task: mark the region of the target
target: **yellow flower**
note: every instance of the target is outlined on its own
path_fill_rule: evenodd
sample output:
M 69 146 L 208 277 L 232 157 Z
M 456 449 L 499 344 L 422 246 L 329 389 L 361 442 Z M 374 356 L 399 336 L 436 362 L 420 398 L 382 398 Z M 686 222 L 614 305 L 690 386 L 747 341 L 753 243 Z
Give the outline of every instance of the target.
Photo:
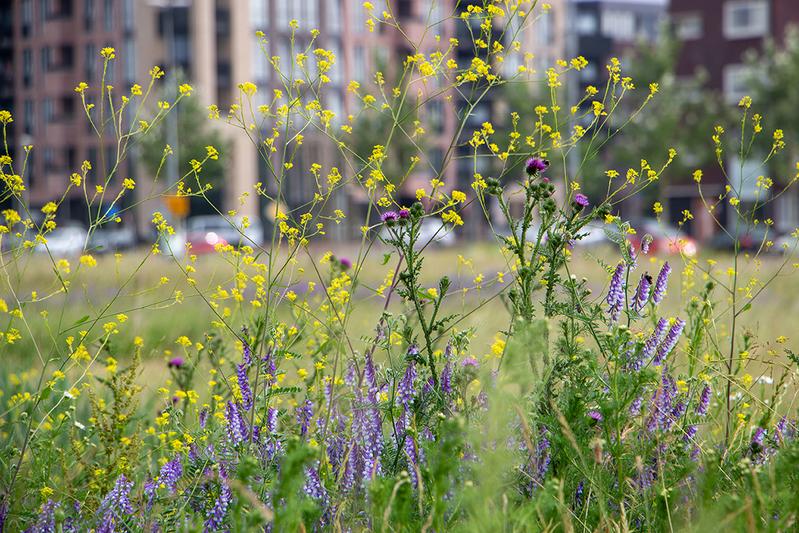
M 97 263 L 96 259 L 92 256 L 87 254 L 88 255 L 82 255 L 80 258 L 80 263 L 86 266 L 91 268 L 96 266 L 98 264 Z
M 115 59 L 115 49 L 112 47 L 105 47 L 100 50 L 100 55 L 107 60 L 110 60 Z

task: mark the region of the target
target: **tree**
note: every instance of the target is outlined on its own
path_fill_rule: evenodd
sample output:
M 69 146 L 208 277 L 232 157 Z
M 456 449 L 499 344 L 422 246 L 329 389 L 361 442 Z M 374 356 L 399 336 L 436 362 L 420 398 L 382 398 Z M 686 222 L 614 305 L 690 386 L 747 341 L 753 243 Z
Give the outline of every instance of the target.
M 201 160 L 206 156 L 206 146 L 214 146 L 219 152 L 219 158 L 215 160 L 209 159 L 203 166 L 200 178 L 202 184 L 210 184 L 213 188 L 205 194 L 217 206 L 221 202 L 224 185 L 226 153 L 227 143 L 219 132 L 208 127 L 209 122 L 205 113 L 196 98 L 184 98 L 172 112 L 177 114 L 177 146 L 173 147 L 174 154 L 169 157 L 177 157 L 179 177 L 186 176 L 191 170 L 192 159 Z M 142 139 L 142 161 L 151 176 L 155 176 L 161 164 L 165 146 L 168 144 L 168 121 L 163 121 Z M 191 213 L 196 214 L 210 211 L 207 201 L 199 197 L 191 197 Z M 186 187 L 195 191 L 199 188 L 191 177 L 186 183 Z M 162 168 L 158 179 L 164 183 L 170 178 L 166 174 L 166 169 Z

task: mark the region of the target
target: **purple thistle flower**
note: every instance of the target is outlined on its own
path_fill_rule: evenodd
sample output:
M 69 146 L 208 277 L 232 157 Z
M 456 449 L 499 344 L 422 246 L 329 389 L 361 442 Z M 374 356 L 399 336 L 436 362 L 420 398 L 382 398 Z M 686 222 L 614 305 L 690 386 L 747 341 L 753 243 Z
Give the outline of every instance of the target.
M 245 411 L 249 411 L 252 406 L 253 396 L 248 377 L 246 364 L 243 363 L 237 366 L 237 375 L 239 388 L 242 396 L 242 407 Z
M 300 426 L 301 436 L 306 437 L 313 415 L 313 403 L 307 398 L 302 405 L 296 409 L 296 418 L 297 422 Z
M 234 446 L 239 444 L 245 440 L 247 436 L 247 426 L 245 421 L 237 404 L 228 400 L 226 408 L 226 415 L 228 439 Z
M 590 410 L 586 413 L 589 418 L 590 418 L 597 422 L 599 422 L 603 421 L 603 417 L 601 413 L 599 411 L 595 410 Z
M 126 518 L 134 513 L 129 494 L 133 486 L 133 482 L 128 481 L 124 475 L 120 475 L 117 479 L 113 488 L 105 497 L 102 501 L 97 511 L 100 521 L 98 525 L 97 532 L 110 533 L 116 531 L 116 525 L 125 526 Z
M 165 485 L 170 492 L 174 494 L 176 489 L 177 482 L 184 472 L 182 466 L 179 456 L 174 459 L 166 463 L 161 467 L 158 478 L 158 483 Z
M 221 529 L 229 506 L 232 501 L 232 492 L 224 478 L 221 482 L 219 495 L 212 508 L 208 511 L 204 525 L 204 532 L 217 531 Z
M 476 369 L 479 368 L 479 363 L 476 358 L 472 357 L 465 357 L 461 364 L 464 369 L 468 368 L 472 368 Z
M 525 166 L 525 170 L 527 174 L 531 176 L 537 173 L 543 172 L 545 170 L 549 167 L 550 163 L 548 160 L 542 158 L 536 157 L 532 157 L 527 160 Z
M 642 311 L 649 299 L 652 281 L 648 273 L 645 273 L 641 278 L 638 286 L 636 290 L 633 305 L 634 310 L 639 313 Z
M 340 258 L 339 261 L 340 267 L 341 265 L 342 270 L 348 270 L 352 267 L 352 263 L 350 259 L 346 258 Z
M 707 413 L 711 398 L 711 388 L 709 384 L 706 384 L 702 391 L 700 395 L 699 401 L 696 407 L 695 412 L 696 416 L 705 416 Z
M 588 206 L 590 202 L 587 196 L 581 193 L 576 193 L 574 197 L 574 204 L 583 208 Z
M 393 211 L 385 211 L 381 216 L 381 221 L 388 225 L 393 225 L 393 223 L 399 220 L 399 216 L 397 212 Z
M 177 356 L 169 360 L 167 364 L 169 368 L 177 368 L 175 369 L 181 368 L 184 364 L 184 359 L 181 357 Z
M 410 213 L 409 209 L 405 208 L 403 208 L 399 210 L 398 215 L 399 219 L 402 220 L 406 220 L 410 218 Z
M 665 262 L 658 275 L 652 296 L 652 300 L 655 304 L 659 304 L 665 296 L 669 276 L 671 272 L 671 268 L 668 262 Z
M 415 395 L 415 382 L 417 377 L 417 373 L 415 368 L 415 364 L 413 360 L 409 361 L 404 375 L 397 388 L 397 397 L 400 404 L 407 410 L 409 410 Z
M 686 324 L 683 320 L 678 318 L 671 327 L 666 336 L 660 345 L 653 361 L 653 365 L 659 366 L 675 347 Z

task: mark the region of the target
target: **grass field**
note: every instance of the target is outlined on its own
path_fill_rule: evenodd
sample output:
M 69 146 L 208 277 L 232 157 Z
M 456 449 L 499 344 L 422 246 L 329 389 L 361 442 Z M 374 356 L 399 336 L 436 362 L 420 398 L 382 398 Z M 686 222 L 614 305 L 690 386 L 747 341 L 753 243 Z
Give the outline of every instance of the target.
M 95 321 L 100 325 L 123 312 L 129 318 L 116 341 L 122 359 L 137 335 L 146 340 L 144 355 L 159 366 L 175 347 L 175 340 L 181 335 L 200 340 L 216 317 L 206 298 L 219 287 L 229 287 L 233 281 L 235 267 L 217 255 L 200 256 L 196 261 L 195 286 L 187 284 L 185 272 L 169 257 L 146 257 L 146 250 L 135 250 L 118 257 L 101 256 L 95 268 L 81 267 L 72 280 L 68 294 L 63 292 L 47 255 L 29 255 L 19 262 L 6 262 L 0 295 L 12 309 L 17 298 L 23 303 L 26 319 L 19 327 L 31 333 L 5 350 L 6 364 L 25 366 L 33 357 L 58 358 L 53 348 L 65 346 L 65 339 Z M 473 244 L 459 247 L 430 249 L 426 256 L 422 277 L 429 286 L 435 286 L 440 276 L 447 275 L 453 282 L 446 311 L 459 314 L 457 329 L 475 328 L 473 347 L 477 355 L 487 350 L 495 334 L 507 327 L 509 316 L 500 297 L 511 278 L 509 273 L 502 283 L 497 280 L 497 272 L 508 272 L 508 266 L 493 244 Z M 744 260 L 739 267 L 739 285 L 745 286 L 754 278 L 754 295 L 758 286 L 783 269 L 776 279 L 758 295 L 757 311 L 741 315 L 742 324 L 764 344 L 781 335 L 789 336 L 786 346 L 799 349 L 799 336 L 792 338 L 795 317 L 799 311 L 799 276 L 790 258 L 767 256 L 757 260 Z M 374 291 L 396 265 L 397 257 L 390 257 L 384 266 L 384 250 L 373 248 L 362 262 L 347 328 L 353 348 L 360 349 L 360 337 L 371 334 L 386 301 Z M 665 304 L 670 315 L 677 316 L 685 304 L 681 288 L 691 283 L 704 283 L 710 278 L 700 270 L 714 262 L 713 277 L 723 283 L 729 282 L 728 268 L 732 260 L 727 256 L 699 257 L 692 276 L 685 273 L 682 258 L 669 258 L 675 272 Z M 574 250 L 570 274 L 587 278 L 596 298 L 603 298 L 608 278 L 602 266 L 616 262 L 616 251 L 607 247 Z M 314 281 L 321 298 L 320 286 L 327 281 L 323 269 L 310 263 L 309 257 L 320 257 L 325 250 L 316 249 L 304 254 L 294 266 L 297 282 L 288 287 L 301 295 L 307 290 L 307 281 Z M 656 275 L 663 258 L 641 257 L 636 277 L 646 271 Z M 240 329 L 251 310 L 244 304 L 240 313 L 235 311 L 226 322 L 234 330 Z M 357 258 L 359 249 L 350 244 L 333 250 L 337 257 Z M 721 289 L 716 292 L 716 301 L 724 308 L 729 306 L 729 294 Z M 716 326 L 723 334 L 729 313 L 721 312 Z M 387 304 L 390 312 L 403 312 L 395 299 Z M 176 300 L 176 290 L 183 295 Z

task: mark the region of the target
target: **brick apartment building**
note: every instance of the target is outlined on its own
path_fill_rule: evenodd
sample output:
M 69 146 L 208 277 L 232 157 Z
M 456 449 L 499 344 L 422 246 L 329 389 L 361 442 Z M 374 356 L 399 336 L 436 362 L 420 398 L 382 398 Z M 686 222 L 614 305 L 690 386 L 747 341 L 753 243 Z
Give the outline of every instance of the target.
M 23 145 L 35 145 L 25 177 L 29 200 L 34 208 L 58 197 L 70 175 L 85 160 L 91 161 L 98 177 L 114 163 L 114 142 L 111 138 L 100 140 L 90 131 L 74 88 L 81 80 L 89 82 L 88 100 L 97 99 L 101 62 L 99 51 L 108 45 L 117 49 L 117 59 L 111 63 L 107 81 L 122 89 L 147 78 L 150 67 L 157 64 L 191 82 L 202 105 L 218 104 L 224 111 L 238 96 L 238 83 L 253 80 L 259 87 L 256 99 L 267 99 L 279 83 L 254 33 L 259 30 L 267 34 L 270 56 L 279 55 L 287 65 L 290 45 L 289 21 L 295 19 L 300 23 L 297 46 L 304 45 L 312 28 L 320 30 L 318 45 L 333 50 L 338 60 L 324 93 L 324 105 L 337 113 L 339 122 L 361 105 L 347 89 L 350 79 L 369 85 L 376 69 L 398 70 L 406 56 L 417 51 L 428 53 L 440 47 L 435 34 L 445 43 L 455 35 L 463 43 L 455 55 L 461 65 L 471 60 L 472 53 L 466 24 L 454 16 L 457 0 L 390 0 L 391 11 L 404 28 L 404 35 L 380 24 L 369 33 L 361 0 L 10 0 L 0 5 L 1 23 L 9 27 L 0 40 L 0 106 L 15 113 L 12 146 L 18 151 Z M 456 127 L 456 113 L 465 103 L 456 95 L 444 94 L 424 106 L 423 123 L 431 134 L 423 162 L 405 184 L 406 194 L 437 176 L 453 187 L 468 188 L 473 170 L 457 159 L 444 165 L 445 154 Z M 237 198 L 259 181 L 265 181 L 266 168 L 252 143 L 237 129 L 221 126 L 229 136 L 229 171 L 225 178 L 224 209 L 235 208 L 246 214 L 264 214 L 265 206 L 252 201 L 240 209 Z M 568 0 L 554 0 L 552 12 L 519 36 L 525 51 L 534 52 L 539 72 L 566 54 L 565 33 Z M 287 201 L 298 206 L 313 196 L 313 185 L 306 174 L 312 160 L 335 165 L 337 156 L 329 141 L 308 139 L 301 161 L 296 161 L 288 180 Z M 502 111 L 493 98 L 486 98 L 474 111 L 465 133 Z M 133 176 L 141 185 L 149 178 L 133 156 L 111 186 L 112 194 L 124 177 Z M 66 218 L 83 220 L 83 200 L 77 190 L 59 213 Z M 336 207 L 364 204 L 358 188 L 352 188 Z M 147 227 L 150 211 L 163 207 L 151 202 L 141 209 L 137 222 L 141 230 Z M 374 12 L 380 14 L 386 7 L 385 0 L 376 0 Z M 424 94 L 436 93 L 435 80 L 424 86 Z M 459 2 L 459 12 L 467 3 Z
M 799 23 L 799 2 L 794 0 L 671 0 L 669 11 L 675 36 L 682 42 L 677 67 L 677 76 L 689 77 L 701 70 L 707 77 L 707 85 L 731 105 L 735 105 L 748 92 L 747 81 L 749 74 L 744 56 L 748 50 L 760 51 L 766 39 L 773 38 L 779 42 L 789 25 Z M 672 213 L 690 208 L 695 215 L 694 232 L 700 238 L 710 237 L 714 229 L 713 222 L 705 212 L 697 195 L 695 184 L 688 179 L 672 184 L 667 192 Z M 727 165 L 732 186 L 741 190 L 742 202 L 753 201 L 755 193 L 755 177 L 767 172 L 754 162 L 746 162 L 741 173 L 741 164 L 731 155 Z M 799 225 L 799 200 L 795 191 L 790 190 L 775 201 L 772 214 L 778 231 L 789 231 Z M 706 196 L 718 195 L 726 184 L 725 179 L 717 166 L 706 169 L 703 181 Z M 729 214 L 721 214 L 722 221 Z

